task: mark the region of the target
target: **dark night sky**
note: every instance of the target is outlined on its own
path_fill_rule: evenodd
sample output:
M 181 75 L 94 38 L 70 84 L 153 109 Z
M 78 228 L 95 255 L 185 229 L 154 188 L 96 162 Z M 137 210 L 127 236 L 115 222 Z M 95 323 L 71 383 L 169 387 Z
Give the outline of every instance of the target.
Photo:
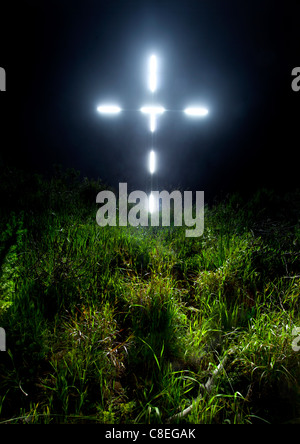
M 154 145 L 159 159 L 157 178 L 158 188 L 204 190 L 208 195 L 230 190 L 254 189 L 259 186 L 292 188 L 298 185 L 298 131 L 300 111 L 300 94 L 291 90 L 291 70 L 300 64 L 300 42 L 299 38 L 300 8 L 290 1 L 179 0 L 97 0 L 73 1 L 42 0 L 17 2 L 5 8 L 0 18 L 1 32 L 0 65 L 7 70 L 7 92 L 0 94 L 1 127 L 0 140 L 1 152 L 6 161 L 48 172 L 54 163 L 78 169 L 85 175 L 99 177 L 113 186 L 124 180 L 131 189 L 145 189 L 148 185 L 147 157 L 150 147 L 148 119 L 139 112 L 129 111 L 112 118 L 104 118 L 96 112 L 97 104 L 109 101 L 117 102 L 122 108 L 138 109 L 150 99 L 146 84 L 147 62 L 150 55 L 156 52 L 160 61 L 160 81 L 156 101 L 168 109 L 181 110 L 190 104 L 202 104 L 211 111 L 206 118 L 198 120 L 187 118 L 183 113 L 167 112 L 160 119 Z

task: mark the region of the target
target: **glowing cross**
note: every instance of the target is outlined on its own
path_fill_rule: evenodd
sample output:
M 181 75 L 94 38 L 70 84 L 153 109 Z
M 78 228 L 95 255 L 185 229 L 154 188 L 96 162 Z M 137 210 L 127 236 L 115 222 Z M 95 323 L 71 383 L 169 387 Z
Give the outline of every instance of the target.
M 143 106 L 140 110 L 141 112 L 150 116 L 150 130 L 153 134 L 156 130 L 156 124 L 157 116 L 162 114 L 166 111 L 165 108 L 159 105 L 153 106 Z M 157 60 L 155 55 L 151 55 L 149 62 L 149 70 L 148 87 L 152 94 L 156 92 L 157 86 Z M 189 116 L 198 117 L 202 117 L 208 115 L 208 109 L 201 107 L 189 107 L 184 110 L 184 113 Z M 122 110 L 119 106 L 113 105 L 102 105 L 97 108 L 99 113 L 106 114 L 116 114 L 121 112 Z M 155 155 L 154 151 L 151 151 L 149 161 L 149 168 L 151 175 L 155 172 Z

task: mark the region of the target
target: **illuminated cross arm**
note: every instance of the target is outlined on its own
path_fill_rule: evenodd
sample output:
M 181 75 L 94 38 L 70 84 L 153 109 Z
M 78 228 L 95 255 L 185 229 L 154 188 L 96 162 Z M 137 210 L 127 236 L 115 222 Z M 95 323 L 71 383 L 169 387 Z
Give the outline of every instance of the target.
M 142 113 L 147 114 L 149 114 L 150 118 L 150 131 L 153 132 L 156 130 L 156 116 L 165 112 L 165 110 L 163 107 L 159 106 L 145 106 L 147 107 L 143 107 L 140 109 Z
M 194 107 L 195 108 L 191 107 L 190 108 L 186 108 L 184 111 L 185 114 L 191 116 L 200 117 L 205 116 L 208 114 L 208 110 L 205 108 L 198 107 L 200 108 Z
M 97 109 L 98 112 L 104 114 L 118 114 L 121 110 L 121 108 L 117 106 L 113 105 L 100 105 L 102 106 L 98 106 Z
M 149 66 L 149 88 L 152 93 L 153 93 L 156 91 L 157 85 L 157 60 L 155 55 L 153 55 L 150 57 Z

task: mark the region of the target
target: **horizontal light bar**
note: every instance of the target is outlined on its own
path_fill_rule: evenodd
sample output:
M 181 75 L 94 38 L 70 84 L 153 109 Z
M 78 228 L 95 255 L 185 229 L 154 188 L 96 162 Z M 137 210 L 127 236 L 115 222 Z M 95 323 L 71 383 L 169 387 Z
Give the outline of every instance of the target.
M 187 108 L 184 110 L 185 114 L 192 116 L 204 116 L 208 114 L 208 110 L 205 108 Z
M 155 171 L 155 152 L 153 150 L 150 152 L 149 165 L 149 170 L 152 175 Z
M 121 110 L 121 108 L 117 106 L 111 105 L 102 105 L 97 107 L 97 111 L 101 113 L 112 114 L 116 114 L 120 112 Z
M 147 107 L 143 107 L 139 110 L 143 113 L 148 114 L 161 114 L 165 112 L 165 108 L 158 106 L 145 106 Z

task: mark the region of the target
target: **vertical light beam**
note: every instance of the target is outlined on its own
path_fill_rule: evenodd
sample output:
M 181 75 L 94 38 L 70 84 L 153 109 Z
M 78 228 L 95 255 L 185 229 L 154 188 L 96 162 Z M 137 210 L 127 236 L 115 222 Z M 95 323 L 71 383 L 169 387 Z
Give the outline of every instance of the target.
M 152 93 L 156 91 L 157 85 L 157 62 L 155 54 L 150 57 L 149 68 L 149 88 Z
M 150 152 L 149 163 L 149 170 L 152 175 L 155 171 L 155 152 L 153 150 Z
M 154 212 L 155 206 L 155 202 L 154 197 L 151 191 L 151 194 L 149 196 L 149 212 L 152 213 Z

